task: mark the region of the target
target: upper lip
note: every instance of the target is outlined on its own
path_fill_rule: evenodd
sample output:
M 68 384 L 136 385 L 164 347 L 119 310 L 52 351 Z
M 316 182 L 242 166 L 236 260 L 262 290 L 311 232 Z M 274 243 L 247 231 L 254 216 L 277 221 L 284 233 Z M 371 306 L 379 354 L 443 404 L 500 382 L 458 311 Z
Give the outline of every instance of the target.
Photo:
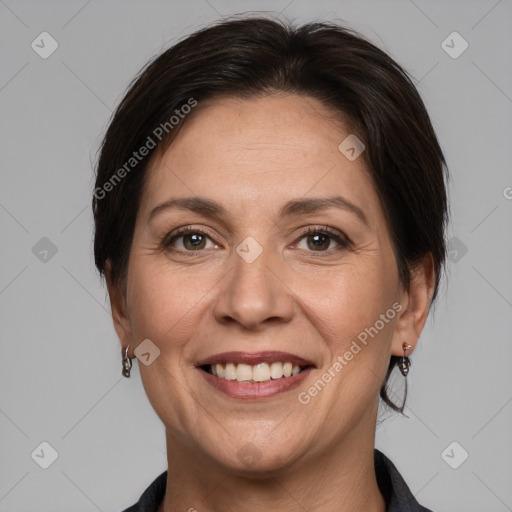
M 235 351 L 230 351 L 217 354 L 206 358 L 197 363 L 198 366 L 229 363 L 255 365 L 261 363 L 286 362 L 290 362 L 294 365 L 303 366 L 316 366 L 313 362 L 293 354 L 280 351 L 265 351 L 254 353 Z

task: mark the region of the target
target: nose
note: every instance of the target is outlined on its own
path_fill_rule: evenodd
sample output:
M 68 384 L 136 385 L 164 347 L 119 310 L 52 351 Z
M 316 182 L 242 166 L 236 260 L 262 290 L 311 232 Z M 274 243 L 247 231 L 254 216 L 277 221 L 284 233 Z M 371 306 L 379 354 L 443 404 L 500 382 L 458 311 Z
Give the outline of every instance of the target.
M 279 325 L 289 322 L 293 315 L 293 294 L 286 282 L 285 272 L 282 267 L 283 262 L 273 255 L 272 251 L 264 250 L 254 261 L 246 260 L 234 251 L 232 257 L 232 269 L 221 282 L 221 287 L 214 308 L 214 315 L 217 321 L 224 324 L 236 323 L 249 330 L 261 330 L 271 324 Z

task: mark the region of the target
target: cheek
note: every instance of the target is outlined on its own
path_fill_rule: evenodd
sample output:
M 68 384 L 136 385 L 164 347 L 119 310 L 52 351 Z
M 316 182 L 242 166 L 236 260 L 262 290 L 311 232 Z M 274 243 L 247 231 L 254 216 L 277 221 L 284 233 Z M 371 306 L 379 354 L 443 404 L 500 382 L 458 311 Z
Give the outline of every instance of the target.
M 312 317 L 316 317 L 320 320 L 319 324 L 333 345 L 339 344 L 342 349 L 349 337 L 356 337 L 362 331 L 376 322 L 381 314 L 385 313 L 391 306 L 395 296 L 393 287 L 380 265 L 348 265 L 319 273 L 302 281 L 298 290 L 297 295 L 307 301 L 311 309 Z
M 197 311 L 201 309 L 202 301 L 206 300 L 215 280 L 211 273 L 195 274 L 188 269 L 185 273 L 183 268 L 169 266 L 164 256 L 149 258 L 142 256 L 136 256 L 131 259 L 129 273 L 129 305 L 131 322 L 136 344 L 147 337 L 156 343 L 165 344 L 166 351 L 171 351 L 183 344 L 188 336 L 195 326 Z
M 323 364 L 307 387 L 301 388 L 300 403 L 307 407 L 308 421 L 312 424 L 321 424 L 324 431 L 323 441 L 334 443 L 356 425 L 363 425 L 378 405 L 378 395 L 388 367 L 390 347 L 396 316 L 392 306 L 394 298 L 385 282 L 386 276 L 375 267 L 368 266 L 365 270 L 347 269 L 331 274 L 330 278 L 315 280 L 323 285 L 324 292 L 321 298 L 316 287 L 302 287 L 302 294 L 310 297 L 310 317 L 314 319 L 323 341 L 323 349 L 326 355 Z M 386 311 L 391 311 L 383 322 L 380 315 L 386 315 Z
M 151 364 L 146 366 L 137 360 L 141 377 L 146 394 L 154 410 L 165 425 L 173 425 L 176 432 L 184 433 L 190 430 L 190 425 L 198 420 L 188 392 L 184 392 L 184 388 L 191 388 L 187 382 L 187 361 L 190 361 L 192 348 L 189 342 L 198 325 L 198 316 L 202 315 L 203 303 L 216 280 L 208 282 L 202 278 L 190 279 L 190 272 L 185 274 L 181 268 L 171 270 L 162 256 L 157 259 L 153 259 L 142 256 L 136 256 L 130 259 L 128 286 L 130 318 L 132 330 L 133 342 L 136 346 L 143 340 L 148 339 L 157 346 L 160 351 L 159 355 Z
M 302 297 L 308 297 L 311 310 L 310 318 L 316 318 L 317 328 L 325 342 L 325 348 L 329 355 L 316 378 L 329 380 L 328 390 L 318 403 L 329 403 L 334 417 L 339 418 L 349 410 L 356 414 L 363 414 L 369 405 L 377 396 L 388 367 L 392 337 L 398 316 L 393 306 L 396 301 L 396 272 L 390 263 L 374 255 L 356 260 L 358 264 L 346 265 L 304 281 L 301 290 Z

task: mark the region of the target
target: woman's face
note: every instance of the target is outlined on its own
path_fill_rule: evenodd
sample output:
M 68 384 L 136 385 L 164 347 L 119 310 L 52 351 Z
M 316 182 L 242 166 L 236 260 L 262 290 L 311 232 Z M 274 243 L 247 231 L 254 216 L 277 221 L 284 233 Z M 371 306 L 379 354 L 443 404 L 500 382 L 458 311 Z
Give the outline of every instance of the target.
M 144 388 L 154 409 L 166 427 L 168 441 L 179 449 L 196 454 L 206 464 L 219 464 L 236 471 L 271 471 L 307 461 L 373 435 L 378 399 L 391 354 L 402 355 L 403 334 L 400 330 L 409 297 L 399 284 L 395 260 L 383 210 L 361 157 L 351 160 L 337 147 L 351 134 L 332 121 L 329 110 L 313 98 L 290 95 L 275 95 L 248 100 L 224 99 L 198 106 L 167 151 L 152 162 L 137 218 L 129 263 L 125 311 L 116 315 L 116 328 L 124 346 L 130 343 L 130 355 L 143 340 L 150 340 L 139 366 Z M 226 376 L 212 375 L 206 363 L 216 358 Z M 168 200 L 186 200 L 167 207 L 156 208 Z M 290 377 L 285 376 L 297 365 L 304 371 Z M 180 227 L 191 231 L 176 234 Z

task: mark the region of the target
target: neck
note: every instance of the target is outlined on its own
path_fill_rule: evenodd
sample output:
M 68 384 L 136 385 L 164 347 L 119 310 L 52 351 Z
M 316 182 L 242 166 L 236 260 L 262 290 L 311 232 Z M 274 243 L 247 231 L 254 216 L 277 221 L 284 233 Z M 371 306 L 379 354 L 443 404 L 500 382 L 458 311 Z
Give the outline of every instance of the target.
M 307 510 L 311 512 L 345 512 L 359 510 L 370 512 L 386 512 L 386 505 L 377 483 L 374 465 L 375 414 L 373 422 L 366 422 L 366 428 L 362 422 L 344 438 L 323 450 L 321 456 L 302 458 L 289 467 L 252 478 L 238 474 L 203 455 L 191 452 L 189 447 L 185 446 L 167 433 L 168 469 L 166 495 L 158 512 L 173 512 L 179 510 L 205 512 L 231 511 L 242 510 L 249 512 L 265 510 L 271 512 L 291 512 Z

